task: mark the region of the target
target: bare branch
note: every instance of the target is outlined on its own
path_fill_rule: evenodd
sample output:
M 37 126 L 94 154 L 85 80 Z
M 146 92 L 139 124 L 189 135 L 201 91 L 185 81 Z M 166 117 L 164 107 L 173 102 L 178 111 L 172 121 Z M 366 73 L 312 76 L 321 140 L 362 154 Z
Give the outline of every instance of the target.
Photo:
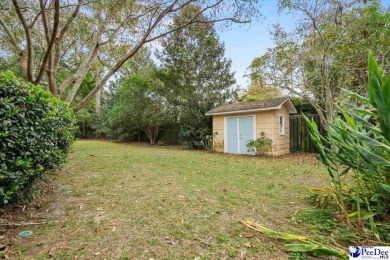
M 176 8 L 171 10 L 173 12 L 179 11 L 180 10 L 187 6 L 191 3 L 195 1 L 193 0 L 189 0 L 185 2 Z
M 72 14 L 69 18 L 64 26 L 61 30 L 58 37 L 58 41 L 61 41 L 63 38 L 66 32 L 69 28 L 71 24 L 78 14 L 80 10 L 81 4 L 80 0 L 78 0 L 78 4 L 77 4 L 75 9 Z
M 196 20 L 200 15 L 204 13 L 209 9 L 211 9 L 215 7 L 223 2 L 223 0 L 221 0 L 210 6 L 208 6 L 199 11 L 191 20 L 184 24 L 180 26 L 156 36 L 152 38 L 146 40 L 146 42 L 150 42 L 163 37 L 174 32 L 182 29 L 190 25 L 198 23 L 205 23 L 209 24 L 214 23 L 226 21 L 231 21 L 237 23 L 247 23 L 250 21 L 240 21 L 234 18 L 229 17 L 225 18 L 218 19 L 206 21 L 200 20 Z M 186 5 L 188 4 L 192 1 L 189 1 L 184 4 Z
M 174 6 L 178 1 L 179 0 L 175 0 L 175 1 L 164 10 L 163 10 L 157 18 L 149 27 L 141 39 L 138 43 L 127 55 L 114 65 L 114 66 L 103 78 L 100 83 L 96 85 L 94 89 L 78 104 L 74 107 L 75 112 L 81 108 L 93 98 L 96 93 L 97 92 L 101 89 L 111 76 L 128 60 L 136 54 L 139 50 L 146 42 L 146 40 L 149 36 L 152 31 L 165 16 L 171 11 Z
M 100 26 L 100 27 L 97 33 L 94 38 L 94 42 L 92 45 L 86 58 L 81 64 L 75 73 L 64 81 L 61 85 L 59 89 L 59 90 L 61 94 L 65 92 L 71 84 L 75 82 L 78 78 L 85 76 L 89 69 L 92 62 L 96 57 L 99 46 L 99 42 L 104 28 L 104 26 Z M 69 95 L 74 97 L 74 96 L 77 91 L 78 87 L 76 84 L 72 89 L 71 91 L 74 95 L 73 94 L 69 94 L 67 98 L 68 101 L 69 99 Z M 70 99 L 69 103 L 72 101 Z
M 35 24 L 42 12 L 43 11 L 38 12 L 37 14 L 34 18 L 29 27 L 30 29 L 33 28 Z
M 0 16 L 0 24 L 4 29 L 9 38 L 10 41 L 12 45 L 13 45 L 17 52 L 22 52 L 21 48 L 18 46 L 17 41 L 14 34 L 12 32 L 8 25 L 4 22 L 2 18 Z
M 77 39 L 75 39 L 69 44 L 68 43 L 68 47 L 67 45 L 62 53 L 61 55 L 59 50 L 57 53 L 56 51 L 56 56 L 58 53 L 59 57 L 57 58 L 56 59 L 56 63 L 60 62 L 58 61 L 60 60 L 65 56 L 67 52 L 70 48 L 70 47 L 76 43 Z
M 98 60 L 101 64 L 102 65 L 105 67 L 109 67 L 101 58 L 98 54 L 97 58 Z
M 72 14 L 68 19 L 64 26 L 61 30 L 58 36 L 55 40 L 54 53 L 54 60 L 53 69 L 56 71 L 58 67 L 61 58 L 65 55 L 67 51 L 76 41 L 76 39 L 73 40 L 70 45 L 69 44 L 61 56 L 61 47 L 62 41 L 66 33 L 73 21 L 79 13 L 81 5 L 80 0 L 78 0 L 78 4 Z
M 48 27 L 48 21 L 45 8 L 46 4 L 47 1 L 43 0 L 40 0 L 40 6 L 41 10 L 40 12 L 42 15 L 42 21 L 44 29 L 46 41 L 48 45 L 49 44 L 51 36 L 50 35 L 51 33 Z
M 155 14 L 152 15 L 148 24 L 148 28 L 141 39 L 139 41 L 128 54 L 114 65 L 107 73 L 102 79 L 100 83 L 96 85 L 94 89 L 79 103 L 72 108 L 76 111 L 80 109 L 85 105 L 93 98 L 97 91 L 99 91 L 114 73 L 120 69 L 123 64 L 135 55 L 144 44 L 150 42 L 174 32 L 192 24 L 197 23 L 214 23 L 224 21 L 243 22 L 243 23 L 248 21 L 239 21 L 233 18 L 225 18 L 217 19 L 209 21 L 204 21 L 196 20 L 201 14 L 210 9 L 213 8 L 222 3 L 223 0 L 219 0 L 214 4 L 206 7 L 201 10 L 188 22 L 178 27 L 168 31 L 160 34 L 154 37 L 150 38 L 149 37 L 152 32 L 166 15 L 170 13 L 180 9 L 174 7 L 178 2 L 178 0 L 175 0 L 157 16 L 157 18 L 153 21 Z M 187 5 L 192 1 L 188 1 L 181 5 Z
M 26 21 L 22 13 L 18 3 L 17 0 L 12 0 L 15 9 L 19 19 L 24 29 L 26 39 L 27 59 L 27 69 L 26 73 L 28 81 L 32 82 L 34 81 L 33 74 L 33 55 L 32 44 L 31 33 Z
M 52 54 L 52 50 L 56 37 L 58 29 L 59 22 L 59 18 L 60 6 L 59 0 L 54 0 L 54 8 L 55 6 L 54 18 L 53 29 L 50 35 L 50 41 L 48 44 L 47 50 L 46 51 L 37 77 L 35 81 L 34 82 L 35 84 L 39 83 L 42 77 L 49 58 Z M 42 17 L 45 17 L 44 12 L 43 10 Z
M 195 24 L 205 23 L 209 24 L 221 22 L 226 21 L 231 21 L 237 23 L 247 23 L 250 21 L 237 21 L 236 19 L 232 18 L 220 18 L 222 19 L 218 19 L 209 21 L 193 21 L 184 25 L 177 27 L 176 28 L 161 34 L 152 38 L 146 40 L 145 43 L 147 43 L 158 39 L 168 35 L 174 32 L 182 29 L 190 25 Z
M 83 69 L 82 70 L 78 70 L 79 74 L 78 73 L 77 78 L 75 81 L 74 85 L 68 94 L 68 95 L 65 101 L 69 104 L 73 101 L 74 97 L 76 94 L 81 84 L 89 70 L 93 61 L 95 60 L 97 55 L 98 55 L 99 49 L 99 44 L 96 44 L 94 48 L 88 61 L 79 67 Z M 95 94 L 97 91 L 94 93 Z

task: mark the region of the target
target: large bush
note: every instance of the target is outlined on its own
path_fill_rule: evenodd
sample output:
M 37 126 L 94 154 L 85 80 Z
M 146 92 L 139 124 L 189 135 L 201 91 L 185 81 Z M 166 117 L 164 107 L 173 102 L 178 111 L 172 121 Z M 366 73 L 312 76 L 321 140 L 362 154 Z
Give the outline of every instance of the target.
M 156 91 L 161 82 L 155 77 L 153 72 L 148 75 L 136 74 L 123 78 L 120 82 L 120 84 L 112 95 L 108 105 L 104 108 L 100 117 L 103 122 L 98 126 L 99 132 L 103 132 L 109 138 L 120 141 L 132 140 L 136 134 L 142 131 L 146 134 L 151 144 L 155 144 L 159 133 L 163 126 L 172 124 L 174 118 L 168 106 L 165 98 Z
M 212 134 L 212 121 L 211 117 L 204 115 L 209 110 L 200 105 L 193 104 L 189 107 L 182 110 L 180 119 L 179 140 L 182 145 L 190 149 L 204 149 L 204 142 L 207 137 Z
M 53 96 L 41 86 L 34 85 L 17 78 L 10 71 L 0 75 L 0 194 L 0 203 L 7 203 L 14 195 L 46 170 L 58 168 L 63 163 L 66 156 L 74 139 L 75 125 L 75 121 L 74 114 L 66 104 Z

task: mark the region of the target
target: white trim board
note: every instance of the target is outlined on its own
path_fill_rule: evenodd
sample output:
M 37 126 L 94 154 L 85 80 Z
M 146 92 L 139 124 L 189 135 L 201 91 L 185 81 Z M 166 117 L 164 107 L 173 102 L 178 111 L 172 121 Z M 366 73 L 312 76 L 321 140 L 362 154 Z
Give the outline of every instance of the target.
M 227 153 L 227 117 L 224 117 L 224 153 Z
M 282 113 L 279 113 L 278 120 L 278 124 L 279 136 L 285 136 L 286 134 L 285 135 L 286 129 L 286 115 Z M 283 127 L 281 130 L 280 124 L 280 120 L 281 116 L 283 119 Z

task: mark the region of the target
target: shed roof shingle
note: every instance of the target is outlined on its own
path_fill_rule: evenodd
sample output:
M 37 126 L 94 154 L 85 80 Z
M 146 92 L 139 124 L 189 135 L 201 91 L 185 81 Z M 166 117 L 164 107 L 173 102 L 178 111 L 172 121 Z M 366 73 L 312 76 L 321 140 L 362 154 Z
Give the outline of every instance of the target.
M 257 101 L 245 102 L 236 103 L 232 104 L 224 105 L 214 108 L 207 112 L 206 115 L 219 114 L 244 111 L 251 110 L 258 110 L 277 109 L 277 108 L 288 100 L 290 100 L 291 101 L 289 97 L 285 96 L 286 97 L 282 97 L 269 99 Z

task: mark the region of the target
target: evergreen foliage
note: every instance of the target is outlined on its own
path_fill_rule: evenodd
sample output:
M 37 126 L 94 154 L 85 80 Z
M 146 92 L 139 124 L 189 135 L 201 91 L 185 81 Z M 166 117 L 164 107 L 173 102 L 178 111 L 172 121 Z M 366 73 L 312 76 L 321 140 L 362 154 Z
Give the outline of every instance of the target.
M 56 98 L 41 86 L 27 83 L 21 79 L 16 78 L 12 72 L 6 72 L 0 75 L 0 188 L 0 203 L 6 203 L 15 196 L 17 192 L 22 190 L 25 186 L 47 170 L 56 169 L 63 163 L 70 150 L 71 145 L 74 139 L 75 127 L 75 118 L 73 113 L 65 103 Z

